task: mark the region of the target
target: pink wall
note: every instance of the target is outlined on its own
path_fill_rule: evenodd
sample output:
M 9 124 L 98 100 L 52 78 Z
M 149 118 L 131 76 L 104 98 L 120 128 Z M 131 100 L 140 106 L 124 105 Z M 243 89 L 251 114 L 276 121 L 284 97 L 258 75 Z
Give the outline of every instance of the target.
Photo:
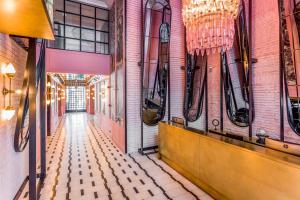
M 273 138 L 279 139 L 280 135 L 280 129 L 279 125 L 280 115 L 280 109 L 279 102 L 280 98 L 279 91 L 279 21 L 277 1 L 271 0 L 259 1 L 261 0 L 253 0 L 253 16 L 252 20 L 253 30 L 253 57 L 259 60 L 253 67 L 253 84 L 255 111 L 255 117 L 253 125 L 254 136 L 259 129 L 263 129 Z M 140 40 L 141 34 L 140 9 L 140 1 L 130 1 L 127 4 L 128 17 L 127 22 L 127 102 L 128 107 L 127 114 L 128 125 L 127 129 L 128 133 L 128 145 L 129 151 L 136 151 L 140 144 L 140 127 L 139 94 L 140 86 L 139 82 L 140 76 L 140 68 L 137 64 L 140 60 Z M 177 116 L 182 117 L 182 111 L 184 88 L 184 72 L 180 68 L 184 63 L 184 43 L 183 28 L 181 13 L 181 0 L 171 0 L 172 16 L 171 45 L 170 59 L 171 71 L 171 116 Z M 208 104 L 209 128 L 213 129 L 215 127 L 211 123 L 213 119 L 220 119 L 220 56 L 218 54 L 208 56 Z M 233 132 L 244 136 L 248 136 L 248 128 L 241 128 L 236 126 L 228 119 L 224 105 L 224 130 Z M 156 143 L 156 137 L 157 129 L 152 127 L 148 127 L 144 125 L 145 141 L 145 145 L 152 145 Z M 300 143 L 300 137 L 292 131 L 287 121 L 285 111 L 285 140 Z M 201 129 L 205 129 L 205 111 L 199 120 L 188 125 Z M 248 0 L 245 0 L 247 8 L 248 13 Z
M 95 102 L 95 86 L 93 85 L 89 86 L 88 85 L 86 89 L 89 89 L 88 95 L 89 93 L 89 98 L 86 98 L 86 107 L 87 113 L 92 114 L 90 115 L 94 115 L 95 113 L 95 107 L 94 109 L 95 105 L 94 106 Z
M 140 146 L 141 125 L 140 114 L 140 68 L 139 64 L 141 57 L 140 53 L 142 29 L 141 28 L 141 1 L 137 0 L 130 1 L 127 1 L 127 37 L 126 41 L 127 51 L 127 55 L 126 59 L 127 65 L 127 121 L 127 136 L 128 152 L 136 152 Z M 171 88 L 170 86 L 171 94 L 171 116 L 182 117 L 184 72 L 181 68 L 184 64 L 184 60 L 185 56 L 184 51 L 184 29 L 181 14 L 181 0 L 170 0 L 172 12 L 170 52 Z M 144 147 L 147 147 L 157 145 L 158 133 L 157 126 L 148 126 L 144 125 Z M 146 0 L 143 0 L 145 6 Z M 164 120 L 168 120 L 166 116 Z
M 50 84 L 55 86 L 55 88 L 52 88 L 51 103 L 48 107 L 49 109 L 50 107 L 50 112 L 51 116 L 50 121 L 50 134 L 54 134 L 57 130 L 59 124 L 62 118 L 62 116 L 65 111 L 64 109 L 63 111 L 65 104 L 65 99 L 59 101 L 59 96 L 60 92 L 58 91 L 58 87 L 62 88 L 62 86 L 51 78 L 50 82 L 52 83 Z M 48 79 L 47 81 L 49 81 Z
M 46 66 L 47 72 L 71 73 L 78 74 L 107 75 L 110 71 L 110 60 L 111 60 L 109 55 L 105 55 L 92 53 L 80 52 L 64 50 L 54 49 L 47 48 L 46 55 Z

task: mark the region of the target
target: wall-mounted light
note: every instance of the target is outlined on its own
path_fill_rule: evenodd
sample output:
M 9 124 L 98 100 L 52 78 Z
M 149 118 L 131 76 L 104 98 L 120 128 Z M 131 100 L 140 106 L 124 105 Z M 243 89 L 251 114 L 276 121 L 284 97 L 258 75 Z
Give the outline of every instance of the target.
M 4 109 L 2 109 L 1 116 L 2 119 L 4 120 L 8 120 L 12 119 L 15 113 L 15 110 L 13 106 L 12 105 L 12 94 L 15 93 L 19 94 L 22 92 L 19 90 L 16 91 L 12 90 L 12 80 L 15 76 L 16 71 L 12 63 L 10 63 L 6 65 L 4 63 L 1 68 L 1 72 L 3 75 L 4 84 L 3 88 L 2 93 L 4 97 Z M 9 87 L 7 88 L 5 84 L 5 80 L 6 76 L 9 80 Z M 6 106 L 6 99 L 7 95 L 9 99 L 9 104 L 10 105 Z

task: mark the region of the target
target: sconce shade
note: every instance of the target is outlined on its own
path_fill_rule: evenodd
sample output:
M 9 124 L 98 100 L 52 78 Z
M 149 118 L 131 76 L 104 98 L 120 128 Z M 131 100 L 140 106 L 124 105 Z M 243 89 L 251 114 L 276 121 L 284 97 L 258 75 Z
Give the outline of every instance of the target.
M 15 114 L 15 110 L 12 106 L 8 106 L 3 110 L 1 112 L 1 119 L 4 120 L 8 121 L 12 119 Z
M 6 65 L 3 65 L 1 70 L 2 74 L 3 74 L 9 77 L 10 78 L 14 77 L 16 72 L 16 71 L 12 63 L 10 63 Z

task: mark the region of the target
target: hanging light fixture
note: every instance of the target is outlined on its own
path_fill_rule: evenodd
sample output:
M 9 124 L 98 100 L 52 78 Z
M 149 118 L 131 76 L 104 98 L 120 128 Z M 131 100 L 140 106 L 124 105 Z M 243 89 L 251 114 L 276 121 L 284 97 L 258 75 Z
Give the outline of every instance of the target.
M 203 56 L 205 52 L 208 54 L 212 54 L 217 52 L 229 50 L 232 47 L 234 38 L 234 21 L 236 17 L 238 12 L 239 0 L 182 0 L 183 4 L 182 11 L 183 21 L 186 28 L 186 39 L 188 52 L 193 55 L 196 53 L 198 55 L 201 53 Z

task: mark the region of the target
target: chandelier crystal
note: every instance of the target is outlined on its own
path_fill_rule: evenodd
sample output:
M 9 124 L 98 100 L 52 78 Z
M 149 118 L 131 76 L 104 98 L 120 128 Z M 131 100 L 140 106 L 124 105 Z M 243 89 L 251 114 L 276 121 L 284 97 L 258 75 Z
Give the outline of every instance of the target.
M 239 0 L 182 0 L 183 4 L 182 11 L 183 21 L 186 28 L 186 35 L 187 49 L 189 53 L 193 55 L 196 53 L 197 55 L 201 54 L 204 55 L 204 53 L 211 54 L 218 52 L 225 51 L 231 49 L 233 44 L 235 30 L 234 29 L 234 21 L 237 15 L 238 11 L 239 4 Z

